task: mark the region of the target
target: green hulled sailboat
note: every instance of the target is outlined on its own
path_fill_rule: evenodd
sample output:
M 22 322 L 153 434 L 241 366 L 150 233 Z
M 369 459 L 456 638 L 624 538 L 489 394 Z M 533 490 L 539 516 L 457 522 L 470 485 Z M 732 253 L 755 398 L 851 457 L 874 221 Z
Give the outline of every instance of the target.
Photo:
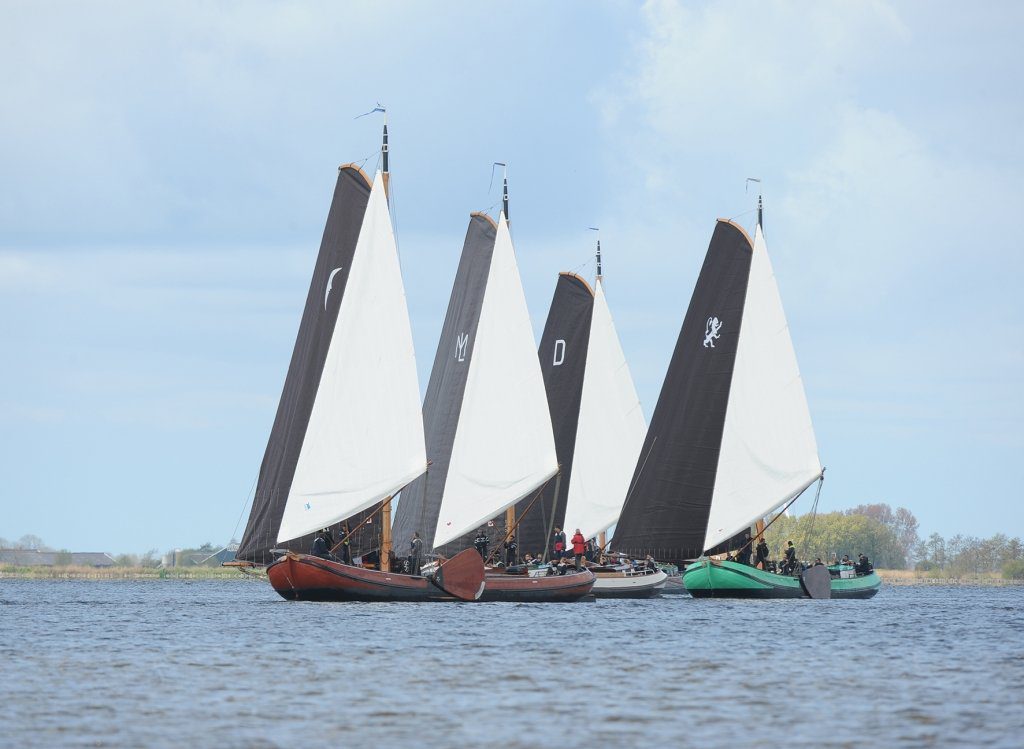
M 803 579 L 803 575 L 785 575 L 766 571 L 740 563 L 704 558 L 686 568 L 683 578 L 687 591 L 694 597 L 767 598 L 804 598 L 808 597 L 853 598 L 870 598 L 878 592 L 882 581 L 874 571 L 862 575 L 856 574 L 852 567 L 831 566 L 827 568 L 829 575 L 827 596 L 816 595 L 814 589 Z M 843 576 L 847 571 L 853 574 Z
M 765 245 L 760 208 L 754 238 L 732 221 L 719 220 L 702 266 L 616 529 L 613 548 L 637 558 L 648 554 L 684 569 L 683 583 L 695 597 L 871 597 L 881 584 L 876 574 L 858 575 L 851 569 L 830 571 L 824 566 L 812 567 L 794 576 L 777 574 L 739 563 L 712 559 L 750 544 L 763 533 L 765 518 L 785 508 L 824 476 L 807 402 L 781 300 Z

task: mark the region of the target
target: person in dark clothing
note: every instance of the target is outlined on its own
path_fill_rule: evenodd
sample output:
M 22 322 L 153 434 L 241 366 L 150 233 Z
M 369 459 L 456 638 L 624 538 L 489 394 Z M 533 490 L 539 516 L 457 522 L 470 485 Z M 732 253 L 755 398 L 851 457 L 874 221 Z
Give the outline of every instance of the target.
M 857 575 L 866 575 L 873 571 L 873 567 L 870 562 L 867 556 L 862 553 L 858 555 L 858 561 L 854 568 Z
M 350 531 L 347 521 L 341 524 L 340 533 L 341 537 L 340 556 L 340 561 L 345 564 L 352 565 L 352 558 L 350 542 Z
M 756 560 L 755 564 L 763 570 L 767 570 L 768 566 L 769 548 L 764 538 L 762 536 L 756 547 Z
M 489 544 L 489 539 L 485 529 L 481 528 L 474 540 L 474 546 L 480 555 L 482 559 L 486 561 Z
M 511 567 L 518 564 L 518 544 L 513 533 L 504 543 L 505 561 L 506 567 Z
M 552 542 L 552 552 L 551 559 L 554 561 L 560 560 L 565 552 L 566 548 L 566 535 L 559 526 L 555 526 Z
M 423 543 L 418 532 L 414 532 L 413 536 L 410 542 L 409 573 L 413 575 L 419 575 L 421 571 L 422 561 L 422 551 Z
M 330 550 L 332 546 L 328 544 L 327 539 L 331 537 L 329 530 L 325 528 L 318 532 L 314 539 L 310 553 L 313 556 L 334 561 L 339 561 Z
M 736 561 L 747 566 L 750 566 L 750 559 L 752 551 L 752 543 L 749 533 L 744 535 L 745 536 L 741 546 L 736 553 Z
M 791 540 L 787 542 L 787 547 L 784 554 L 783 567 L 783 574 L 792 574 L 796 569 L 796 551 L 792 541 Z
M 596 562 L 596 539 L 591 539 L 587 541 L 584 555 L 587 561 L 592 562 Z

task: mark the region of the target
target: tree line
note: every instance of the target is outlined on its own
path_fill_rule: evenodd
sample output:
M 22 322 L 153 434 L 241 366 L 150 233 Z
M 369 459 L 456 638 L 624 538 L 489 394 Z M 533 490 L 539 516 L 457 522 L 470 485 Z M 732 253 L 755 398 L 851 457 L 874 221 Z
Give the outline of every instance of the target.
M 925 572 L 938 571 L 952 576 L 1001 572 L 1007 577 L 1024 579 L 1024 544 L 1019 537 L 1011 538 L 1002 533 L 986 539 L 959 534 L 948 540 L 933 532 L 926 541 L 919 538 L 917 518 L 905 508 L 879 503 L 856 506 L 848 510 L 826 513 L 782 516 L 770 525 L 765 534 L 773 558 L 780 558 L 788 540 L 793 540 L 800 558 L 811 561 L 818 557 L 827 562 L 835 555 L 840 558 L 845 554 L 855 560 L 860 553 L 866 554 L 876 567 L 891 569 L 914 569 Z

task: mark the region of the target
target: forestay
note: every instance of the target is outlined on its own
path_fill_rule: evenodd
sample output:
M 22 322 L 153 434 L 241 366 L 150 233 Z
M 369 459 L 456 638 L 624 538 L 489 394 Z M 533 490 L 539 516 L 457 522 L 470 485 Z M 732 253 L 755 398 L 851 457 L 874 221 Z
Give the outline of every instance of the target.
M 426 459 L 414 352 L 405 294 L 383 180 L 377 172 L 348 274 L 348 279 L 286 503 L 278 535 L 279 542 L 295 538 L 360 512 L 393 493 L 426 470 Z M 330 291 L 325 288 L 325 308 Z
M 748 282 L 713 494 L 704 545 L 706 550 L 726 540 L 790 500 L 819 478 L 822 472 L 808 406 L 787 322 L 761 228 L 757 226 L 755 235 Z
M 622 507 L 647 428 L 642 410 L 605 296 L 600 278 L 596 285 L 587 356 L 564 526 L 570 534 L 578 527 L 585 538 L 592 538 L 615 523 Z
M 558 468 L 549 412 L 528 311 L 507 223 L 502 213 L 499 222 L 471 360 L 433 543 L 435 548 L 453 540 L 496 515 L 554 475 Z

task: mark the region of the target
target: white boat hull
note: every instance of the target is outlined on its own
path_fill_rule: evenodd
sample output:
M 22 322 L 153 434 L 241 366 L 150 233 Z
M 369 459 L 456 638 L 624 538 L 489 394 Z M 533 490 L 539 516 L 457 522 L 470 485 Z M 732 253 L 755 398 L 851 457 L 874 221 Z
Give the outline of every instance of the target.
M 618 598 L 637 598 L 650 597 L 658 594 L 664 586 L 668 577 L 665 572 L 660 570 L 646 574 L 637 572 L 605 572 L 597 573 L 597 578 L 591 592 L 595 597 Z

